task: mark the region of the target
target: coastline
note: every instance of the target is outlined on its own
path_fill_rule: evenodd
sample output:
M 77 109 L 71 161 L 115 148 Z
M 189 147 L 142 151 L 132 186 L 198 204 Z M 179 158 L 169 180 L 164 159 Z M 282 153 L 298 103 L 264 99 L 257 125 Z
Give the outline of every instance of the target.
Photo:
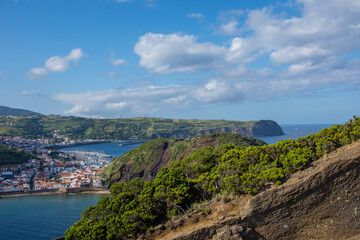
M 61 146 L 53 146 L 48 148 L 54 150 L 59 150 L 67 148 L 75 147 L 79 146 L 92 145 L 106 143 L 119 143 L 120 146 L 133 145 L 141 143 L 144 143 L 150 140 L 148 139 L 141 139 L 137 140 L 95 140 L 91 142 L 80 142 L 78 143 Z
M 98 144 L 105 143 L 113 142 L 114 141 L 110 141 L 94 140 L 96 141 L 88 142 L 81 142 L 73 144 L 66 145 L 62 146 L 52 146 L 47 149 L 58 150 L 66 148 L 81 146 L 88 145 Z
M 81 188 L 83 189 L 78 189 L 72 190 L 74 189 L 69 189 L 69 191 L 63 191 L 55 190 L 57 191 L 48 190 L 44 191 L 24 192 L 9 193 L 3 194 L 5 193 L 0 193 L 0 199 L 2 198 L 15 197 L 27 196 L 38 195 L 49 195 L 68 194 L 110 194 L 110 191 L 106 189 L 102 189 L 86 188 Z

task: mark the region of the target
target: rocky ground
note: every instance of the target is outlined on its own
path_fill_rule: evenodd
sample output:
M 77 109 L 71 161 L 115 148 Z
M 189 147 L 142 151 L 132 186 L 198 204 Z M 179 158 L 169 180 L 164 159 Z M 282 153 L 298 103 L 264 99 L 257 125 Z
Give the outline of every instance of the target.
M 229 198 L 228 196 L 219 197 L 208 203 L 196 206 L 195 210 L 180 218 L 156 227 L 154 233 L 146 235 L 146 239 L 159 240 L 179 240 L 208 239 L 217 240 L 240 239 L 331 239 L 338 240 L 345 239 L 360 240 L 360 142 L 355 142 L 321 158 L 304 171 L 298 172 L 291 177 L 287 182 L 280 186 L 268 186 L 267 190 L 253 197 L 247 196 Z

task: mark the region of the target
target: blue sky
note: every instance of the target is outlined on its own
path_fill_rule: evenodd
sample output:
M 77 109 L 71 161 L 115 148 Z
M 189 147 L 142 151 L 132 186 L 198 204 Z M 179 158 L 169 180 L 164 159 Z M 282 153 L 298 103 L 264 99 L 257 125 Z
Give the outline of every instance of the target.
M 206 1 L 174 0 L 31 0 L 0 0 L 0 105 L 27 109 L 43 113 L 92 117 L 128 117 L 149 116 L 171 118 L 246 120 L 271 119 L 281 124 L 310 123 L 343 123 L 354 115 L 360 116 L 360 1 L 354 0 L 316 0 L 265 1 L 226 1 L 210 0 Z

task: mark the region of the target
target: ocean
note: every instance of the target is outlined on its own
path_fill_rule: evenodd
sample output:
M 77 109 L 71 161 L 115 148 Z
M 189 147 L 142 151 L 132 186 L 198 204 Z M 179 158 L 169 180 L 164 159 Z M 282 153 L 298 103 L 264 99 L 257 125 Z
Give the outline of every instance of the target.
M 65 230 L 69 228 L 73 223 L 79 220 L 83 211 L 89 206 L 96 203 L 102 195 L 98 194 L 63 194 L 59 195 L 45 195 L 13 197 L 5 198 L 0 199 L 0 240 L 20 240 L 24 239 L 29 240 L 46 240 L 64 235 Z M 280 140 L 291 139 L 296 139 L 302 137 L 321 131 L 323 129 L 332 125 L 281 125 L 285 135 L 272 137 L 258 137 L 269 144 L 275 143 Z M 98 152 L 117 157 L 140 145 L 141 144 L 120 146 L 118 143 L 100 143 L 102 144 L 85 145 L 62 149 L 70 151 L 73 150 L 79 151 Z
M 266 142 L 268 144 L 273 144 L 281 140 L 293 139 L 295 140 L 301 137 L 303 137 L 316 133 L 320 132 L 322 129 L 327 128 L 331 126 L 330 124 L 315 124 L 309 125 L 281 125 L 281 129 L 282 128 L 285 135 L 269 137 L 256 137 Z
M 58 237 L 63 236 L 66 229 L 73 225 L 76 221 L 80 220 L 81 213 L 89 207 L 87 206 L 94 205 L 101 198 L 102 194 L 76 194 L 72 195 L 66 194 L 59 194 L 55 195 L 40 195 L 0 198 L 0 239 L 5 240 L 46 240 Z

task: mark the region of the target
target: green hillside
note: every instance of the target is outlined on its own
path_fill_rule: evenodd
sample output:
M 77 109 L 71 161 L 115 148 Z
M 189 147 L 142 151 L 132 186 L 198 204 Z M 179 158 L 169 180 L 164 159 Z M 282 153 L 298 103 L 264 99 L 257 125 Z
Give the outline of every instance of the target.
M 26 116 L 15 118 L 11 118 L 4 116 L 0 116 L 0 135 L 17 135 L 25 137 L 34 137 L 38 136 L 51 137 L 55 132 L 60 135 L 74 139 L 96 139 L 119 140 L 125 140 L 134 138 L 145 139 L 168 138 L 186 138 L 197 135 L 204 135 L 219 132 L 232 132 L 247 136 L 262 135 L 283 135 L 281 127 L 271 120 L 251 121 L 244 122 L 238 121 L 214 120 L 189 120 L 173 119 L 151 118 L 133 118 L 111 119 L 96 119 L 76 117 L 69 117 L 53 115 L 48 116 Z
M 215 134 L 193 137 L 185 140 L 179 139 L 158 139 L 147 142 L 117 158 L 105 168 L 104 174 L 110 184 L 119 181 L 128 181 L 135 177 L 140 177 L 145 180 L 152 180 L 161 169 L 163 167 L 168 167 L 171 162 L 182 159 L 194 153 L 198 149 L 206 146 L 209 147 L 216 148 L 222 145 L 229 144 L 240 147 L 259 146 L 266 145 L 266 143 L 261 140 L 241 136 L 236 134 L 228 133 L 219 133 Z
M 39 113 L 23 109 L 13 108 L 8 107 L 4 106 L 0 106 L 0 115 L 10 115 L 19 116 L 36 115 L 42 115 Z
M 66 233 L 66 239 L 136 239 L 144 233 L 153 231 L 154 227 L 169 220 L 175 215 L 181 215 L 191 208 L 192 204 L 211 199 L 220 193 L 224 194 L 231 192 L 237 195 L 246 194 L 254 195 L 262 191 L 270 184 L 281 184 L 294 172 L 307 168 L 312 162 L 342 146 L 360 140 L 360 118 L 355 117 L 343 125 L 335 125 L 318 133 L 296 140 L 285 140 L 271 145 L 242 148 L 229 145 L 222 145 L 216 148 L 212 147 L 204 147 L 182 160 L 172 162 L 169 168 L 163 168 L 153 181 L 145 182 L 138 178 L 133 179 L 127 184 L 122 182 L 113 184 L 110 190 L 111 194 L 101 198 L 96 206 L 91 206 L 81 215 L 81 220 L 73 225 Z

